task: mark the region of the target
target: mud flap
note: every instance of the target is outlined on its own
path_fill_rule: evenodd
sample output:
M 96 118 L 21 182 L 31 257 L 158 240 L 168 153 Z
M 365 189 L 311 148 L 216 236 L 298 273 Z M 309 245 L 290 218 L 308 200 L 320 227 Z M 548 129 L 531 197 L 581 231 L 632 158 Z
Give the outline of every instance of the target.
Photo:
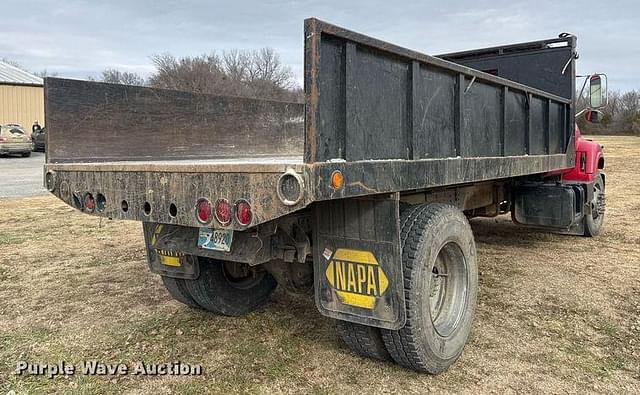
M 196 279 L 199 275 L 199 267 L 197 259 L 192 255 L 179 251 L 173 240 L 175 233 L 180 231 L 182 227 L 145 222 L 144 221 L 143 225 L 148 263 L 151 271 L 154 273 L 169 277 L 187 279 Z
M 392 194 L 380 197 L 354 198 L 319 202 L 314 205 L 314 269 L 316 305 L 322 314 L 332 318 L 388 329 L 399 329 L 405 325 L 405 309 L 401 254 L 400 247 L 399 194 Z

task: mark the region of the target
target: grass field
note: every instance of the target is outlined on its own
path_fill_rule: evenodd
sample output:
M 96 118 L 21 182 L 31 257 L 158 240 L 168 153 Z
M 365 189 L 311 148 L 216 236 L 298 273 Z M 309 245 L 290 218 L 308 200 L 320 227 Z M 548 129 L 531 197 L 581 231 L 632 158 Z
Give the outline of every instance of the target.
M 242 318 L 219 317 L 187 308 L 169 298 L 158 277 L 147 270 L 140 223 L 104 221 L 78 213 L 52 197 L 0 199 L 0 392 L 154 393 L 249 392 L 309 393 L 440 392 L 575 392 L 630 393 L 640 391 L 640 137 L 598 137 L 605 146 L 607 162 L 607 208 L 604 233 L 595 239 L 557 235 L 518 228 L 506 216 L 471 221 L 478 247 L 480 275 L 479 305 L 472 335 L 461 359 L 447 372 L 438 376 L 421 375 L 391 364 L 362 359 L 350 352 L 337 338 L 332 321 L 319 315 L 310 298 L 290 296 L 278 290 L 266 308 Z M 203 366 L 203 375 L 192 377 L 158 376 L 73 376 L 53 378 L 14 375 L 17 360 L 55 364 L 62 360 L 72 364 L 94 359 L 109 363 L 138 361 L 167 362 L 178 360 Z

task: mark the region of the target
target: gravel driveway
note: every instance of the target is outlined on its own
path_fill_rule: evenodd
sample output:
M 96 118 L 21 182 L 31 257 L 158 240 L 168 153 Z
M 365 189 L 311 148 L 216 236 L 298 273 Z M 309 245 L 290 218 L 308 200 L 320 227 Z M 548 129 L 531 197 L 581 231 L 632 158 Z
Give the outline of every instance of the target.
M 0 198 L 9 197 L 21 197 L 37 195 L 47 193 L 42 185 L 43 169 L 45 154 L 40 152 L 33 152 L 31 156 L 27 158 L 16 156 L 0 156 Z

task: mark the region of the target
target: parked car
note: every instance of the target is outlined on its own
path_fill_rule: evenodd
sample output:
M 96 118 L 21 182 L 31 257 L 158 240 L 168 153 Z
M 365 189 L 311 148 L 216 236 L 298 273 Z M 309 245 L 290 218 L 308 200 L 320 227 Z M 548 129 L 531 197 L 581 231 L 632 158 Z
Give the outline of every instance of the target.
M 33 147 L 33 143 L 31 138 L 20 125 L 14 124 L 5 124 L 0 126 L 0 155 L 13 154 L 20 154 L 24 157 L 30 156 Z
M 32 132 L 31 137 L 33 141 L 33 151 L 40 151 L 45 152 L 46 148 L 46 127 L 41 129 L 37 129 Z

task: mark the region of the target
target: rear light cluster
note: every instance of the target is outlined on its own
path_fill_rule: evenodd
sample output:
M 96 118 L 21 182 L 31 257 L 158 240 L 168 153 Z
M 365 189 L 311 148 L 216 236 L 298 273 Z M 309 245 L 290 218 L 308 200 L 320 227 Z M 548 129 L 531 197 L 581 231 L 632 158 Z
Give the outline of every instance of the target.
M 240 226 L 246 226 L 250 224 L 253 216 L 251 206 L 249 202 L 243 199 L 237 200 L 233 206 L 225 199 L 218 199 L 213 206 L 207 198 L 199 198 L 196 204 L 196 218 L 200 224 L 207 224 L 211 222 L 214 216 L 218 224 L 225 226 L 229 225 L 233 218 Z
M 220 198 L 213 204 L 206 198 L 201 198 L 197 200 L 195 208 L 195 215 L 198 222 L 204 225 L 211 223 L 214 217 L 221 226 L 229 226 L 234 219 L 239 226 L 247 226 L 251 224 L 253 218 L 253 214 L 251 205 L 246 199 L 238 199 L 232 206 L 227 199 Z M 94 194 L 90 192 L 78 192 L 72 194 L 72 203 L 74 207 L 88 213 L 98 212 L 100 213 L 104 212 L 107 205 L 106 197 L 101 193 Z M 150 216 L 152 212 L 151 202 L 145 201 L 141 210 L 145 216 Z M 169 206 L 169 216 L 174 219 L 178 213 L 177 206 L 172 202 Z M 122 200 L 120 207 L 123 213 L 127 213 L 130 207 L 127 200 Z
M 92 193 L 88 192 L 83 193 L 79 192 L 73 192 L 72 198 L 73 206 L 78 209 L 84 211 L 88 213 L 99 212 L 104 212 L 106 205 L 106 197 L 102 193 L 98 193 L 94 196 Z

